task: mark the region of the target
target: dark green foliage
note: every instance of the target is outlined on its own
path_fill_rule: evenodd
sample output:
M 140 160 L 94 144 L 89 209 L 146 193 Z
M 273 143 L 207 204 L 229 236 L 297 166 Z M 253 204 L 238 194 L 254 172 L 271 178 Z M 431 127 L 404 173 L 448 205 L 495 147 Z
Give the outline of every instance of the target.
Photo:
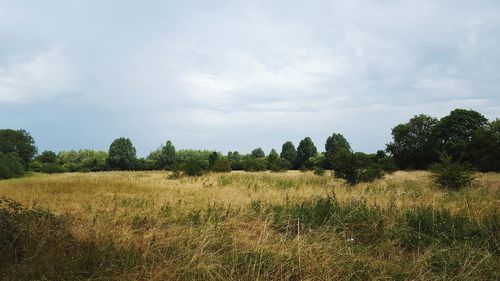
M 165 145 L 161 148 L 161 152 L 158 156 L 158 167 L 162 169 L 168 169 L 175 163 L 176 159 L 176 152 L 175 148 L 170 140 L 168 140 Z
M 103 151 L 97 151 L 86 149 L 82 150 L 76 151 L 73 150 L 69 151 L 63 151 L 59 152 L 57 157 L 57 161 L 62 167 L 64 171 L 69 172 L 91 172 L 107 170 L 107 165 L 108 153 Z
M 272 171 L 275 172 L 279 172 L 288 170 L 291 166 L 291 165 L 288 161 L 284 159 L 279 156 L 275 149 L 272 149 L 267 158 L 267 168 Z
M 183 171 L 185 175 L 193 177 L 197 176 L 201 176 L 208 168 L 205 162 L 201 160 L 193 158 L 189 159 L 187 159 L 182 165 L 182 171 Z
M 253 150 L 252 149 L 251 156 L 254 158 L 261 158 L 265 157 L 265 154 L 263 150 L 261 149 L 263 148 L 257 148 Z
M 302 140 L 301 140 L 297 149 L 297 166 L 301 168 L 312 168 L 313 164 L 309 161 L 310 158 L 316 156 L 317 154 L 317 149 L 310 137 L 307 137 Z
M 282 149 L 280 155 L 281 158 L 287 160 L 292 166 L 294 168 L 296 167 L 297 157 L 297 152 L 295 147 L 291 141 L 287 141 L 282 145 Z
M 51 151 L 45 151 L 41 153 L 43 154 L 37 155 L 34 159 L 30 164 L 30 169 L 37 172 L 47 173 L 51 174 L 56 173 L 60 173 L 64 172 L 64 169 L 59 163 L 57 154 Z
M 484 172 L 491 171 L 500 171 L 500 119 L 496 119 L 487 125 L 476 130 L 476 131 L 472 137 L 466 158 L 472 161 L 477 169 Z
M 349 143 L 342 134 L 334 133 L 333 132 L 332 136 L 329 136 L 326 141 L 325 145 L 326 157 L 326 168 L 332 168 L 332 163 L 331 161 L 336 154 L 338 152 L 344 150 L 351 150 L 350 144 Z
M 133 170 L 142 171 L 149 171 L 154 170 L 157 168 L 157 164 L 155 161 L 148 159 L 140 158 L 135 160 L 133 166 Z
M 119 138 L 114 140 L 110 146 L 108 156 L 108 164 L 110 169 L 117 170 L 131 170 L 134 168 L 134 164 L 136 160 L 136 150 L 129 138 Z
M 319 167 L 318 167 L 314 169 L 314 174 L 319 176 L 323 176 L 325 174 L 325 170 L 323 168 Z
M 383 177 L 383 171 L 377 164 L 372 161 L 368 155 L 359 152 L 355 153 L 347 150 L 343 150 L 338 152 L 333 159 L 333 173 L 334 177 L 346 180 L 347 184 L 354 185 L 361 182 L 369 182 L 374 180 Z
M 450 155 L 455 160 L 462 159 L 466 156 L 466 152 L 474 135 L 476 130 L 486 125 L 488 120 L 481 114 L 473 110 L 455 109 L 448 115 L 444 117 L 436 124 L 435 131 L 436 144 L 439 151 Z
M 450 155 L 442 154 L 440 158 L 440 163 L 434 164 L 431 168 L 432 176 L 435 183 L 442 187 L 457 190 L 468 185 L 470 185 L 473 180 L 473 172 L 468 164 L 463 164 L 457 161 L 454 161 Z
M 229 172 L 232 170 L 231 166 L 231 162 L 225 157 L 222 157 L 218 158 L 212 167 L 212 170 L 215 172 Z
M 35 141 L 29 133 L 23 130 L 0 129 L 0 153 L 8 154 L 11 153 L 16 153 L 19 157 L 26 170 L 30 162 L 37 153 L 37 149 L 35 145 Z
M 0 179 L 5 179 L 19 177 L 23 176 L 25 172 L 24 166 L 21 159 L 17 154 L 18 153 L 4 153 L 0 152 Z
M 244 168 L 244 166 L 242 160 L 242 156 L 236 151 L 233 152 L 229 151 L 227 157 L 231 164 L 232 171 L 233 170 L 243 170 Z
M 247 156 L 243 158 L 243 167 L 245 171 L 263 171 L 267 170 L 267 166 L 268 164 L 266 158 L 260 157 L 262 158 L 255 158 L 251 156 Z
M 425 169 L 438 158 L 435 149 L 435 138 L 435 127 L 438 122 L 436 118 L 421 114 L 413 117 L 406 123 L 398 125 L 392 129 L 393 142 L 387 145 L 387 151 L 392 154 L 397 165 L 403 169 Z
M 208 160 L 210 169 L 214 169 L 213 168 L 215 164 L 219 159 L 221 155 L 217 152 L 213 151 L 215 152 L 213 152 L 209 155 L 209 159 Z

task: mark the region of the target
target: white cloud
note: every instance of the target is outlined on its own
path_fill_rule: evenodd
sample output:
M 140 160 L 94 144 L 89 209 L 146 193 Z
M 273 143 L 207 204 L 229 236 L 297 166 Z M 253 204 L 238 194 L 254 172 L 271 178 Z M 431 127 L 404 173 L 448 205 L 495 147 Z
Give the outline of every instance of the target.
M 63 54 L 61 48 L 53 47 L 46 51 L 38 54 L 27 60 L 21 61 L 15 61 L 9 64 L 4 65 L 0 65 L 0 103 L 23 103 L 44 100 L 70 94 L 72 90 L 72 84 L 74 80 L 72 67 Z

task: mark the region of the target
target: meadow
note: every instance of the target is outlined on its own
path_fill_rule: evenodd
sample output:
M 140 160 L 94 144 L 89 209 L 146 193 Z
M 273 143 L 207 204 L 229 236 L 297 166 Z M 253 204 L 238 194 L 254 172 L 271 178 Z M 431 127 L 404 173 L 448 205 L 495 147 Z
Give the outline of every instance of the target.
M 473 185 L 457 191 L 442 190 L 433 184 L 427 171 L 396 172 L 374 182 L 349 186 L 328 174 L 318 176 L 310 172 L 290 171 L 282 173 L 254 172 L 209 173 L 200 177 L 174 177 L 170 172 L 119 172 L 45 174 L 35 173 L 25 177 L 0 181 L 0 280 L 500 280 L 499 254 L 500 224 L 499 210 L 500 194 L 500 173 L 478 173 Z

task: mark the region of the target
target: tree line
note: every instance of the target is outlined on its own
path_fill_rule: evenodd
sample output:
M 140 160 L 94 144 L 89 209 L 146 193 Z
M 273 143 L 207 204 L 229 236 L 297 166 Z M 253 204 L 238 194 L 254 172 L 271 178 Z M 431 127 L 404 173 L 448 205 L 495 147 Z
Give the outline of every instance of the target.
M 246 154 L 241 154 L 237 151 L 231 151 L 224 155 L 218 151 L 182 149 L 178 151 L 170 140 L 144 158 L 137 157 L 136 150 L 131 140 L 123 137 L 115 139 L 111 144 L 107 152 L 90 150 L 68 151 L 44 151 L 39 154 L 34 140 L 29 133 L 23 130 L 0 129 L 0 179 L 21 176 L 27 171 L 51 173 L 68 172 L 84 172 L 118 170 L 170 170 L 177 174 L 198 175 L 207 171 L 224 172 L 234 170 L 257 171 L 269 170 L 277 172 L 293 169 L 304 170 L 313 170 L 320 175 L 326 170 L 333 170 L 335 175 L 353 184 L 381 177 L 384 172 L 390 172 L 400 169 L 427 169 L 432 164 L 438 162 L 440 155 L 446 154 L 454 161 L 467 163 L 479 171 L 500 171 L 500 120 L 489 121 L 481 114 L 473 110 L 455 109 L 446 116 L 440 119 L 421 114 L 413 117 L 408 122 L 395 126 L 392 130 L 392 141 L 385 148 L 371 154 L 353 151 L 347 139 L 341 133 L 334 133 L 326 139 L 324 146 L 326 152 L 319 152 L 311 137 L 306 137 L 299 142 L 297 148 L 291 140 L 283 143 L 279 154 L 274 148 L 266 155 L 262 148 L 257 148 Z

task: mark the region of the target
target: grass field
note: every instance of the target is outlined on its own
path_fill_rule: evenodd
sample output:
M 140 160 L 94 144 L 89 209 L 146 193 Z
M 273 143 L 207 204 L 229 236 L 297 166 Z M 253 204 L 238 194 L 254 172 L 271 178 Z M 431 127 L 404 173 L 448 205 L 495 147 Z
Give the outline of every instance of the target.
M 0 279 L 6 280 L 293 280 L 500 280 L 499 254 L 500 224 L 499 210 L 500 194 L 500 174 L 479 174 L 473 186 L 454 192 L 444 191 L 434 186 L 427 172 L 397 172 L 377 182 L 349 187 L 327 175 L 317 176 L 309 172 L 290 171 L 286 173 L 254 172 L 234 172 L 227 174 L 211 174 L 197 178 L 172 179 L 167 172 L 115 172 L 60 174 L 54 175 L 35 174 L 24 178 L 0 181 Z

